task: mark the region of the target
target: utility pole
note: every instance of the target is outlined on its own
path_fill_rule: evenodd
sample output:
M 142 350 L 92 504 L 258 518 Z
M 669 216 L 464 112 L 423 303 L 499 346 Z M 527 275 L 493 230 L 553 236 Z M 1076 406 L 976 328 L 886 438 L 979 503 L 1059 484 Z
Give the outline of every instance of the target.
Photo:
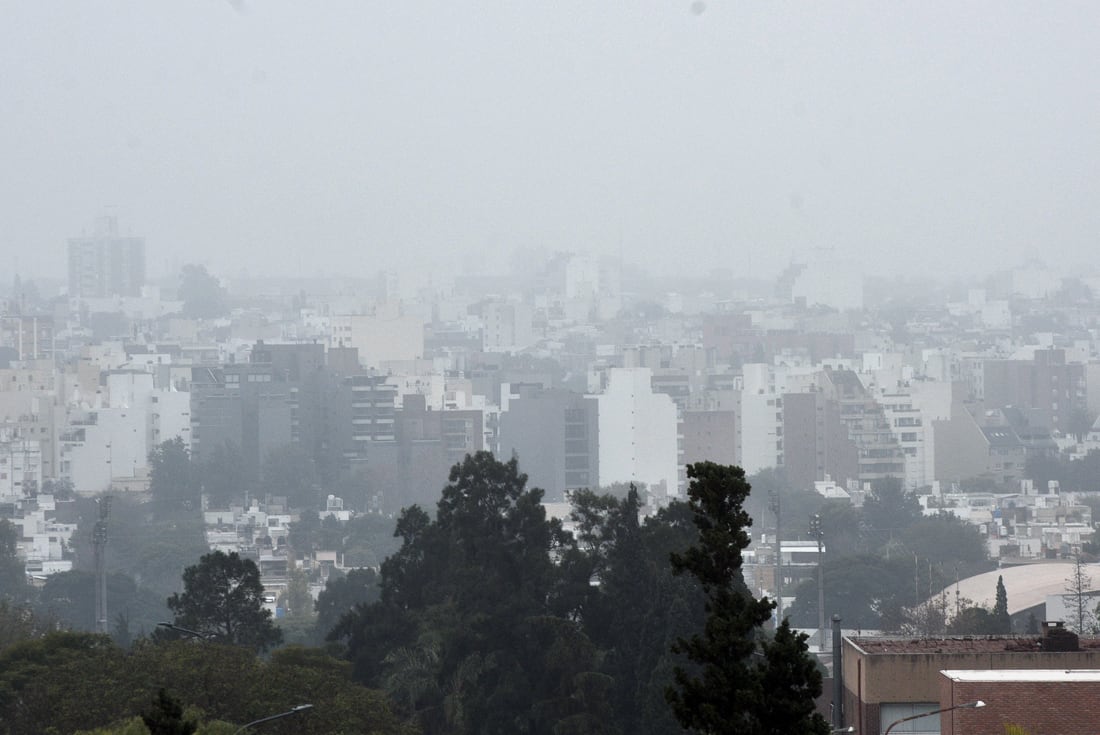
M 825 613 L 823 559 L 823 529 L 820 514 L 813 514 L 810 518 L 809 535 L 817 541 L 818 600 L 819 622 L 819 650 L 825 652 Z
M 107 541 L 107 521 L 109 517 L 112 497 L 107 494 L 96 500 L 99 507 L 99 517 L 94 527 L 93 538 L 95 569 L 95 606 L 96 632 L 104 634 L 108 633 L 107 605 L 107 582 L 105 552 L 105 548 Z
M 776 618 L 777 626 L 783 622 L 783 576 L 781 534 L 781 506 L 780 493 L 778 489 L 770 491 L 770 499 L 769 508 L 775 516 L 776 526 L 775 553 L 775 565 L 776 609 Z

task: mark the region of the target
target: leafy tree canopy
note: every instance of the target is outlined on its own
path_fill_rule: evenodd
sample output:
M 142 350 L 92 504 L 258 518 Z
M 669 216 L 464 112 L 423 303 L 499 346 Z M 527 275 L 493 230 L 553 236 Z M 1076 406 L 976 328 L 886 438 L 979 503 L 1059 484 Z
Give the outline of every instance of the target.
M 453 467 L 433 519 L 416 505 L 403 511 L 395 529 L 403 545 L 381 565 L 381 600 L 369 605 L 360 604 L 340 621 L 332 636 L 345 640 L 358 678 L 385 687 L 425 732 L 539 733 L 591 731 L 606 715 L 607 682 L 596 669 L 598 656 L 576 621 L 554 615 L 557 573 L 550 552 L 566 542 L 558 524 L 547 521 L 538 489 L 528 489 L 515 460 L 501 464 L 489 452 L 478 452 Z
M 179 297 L 183 304 L 183 314 L 189 318 L 200 319 L 209 319 L 225 316 L 228 312 L 226 291 L 215 276 L 211 275 L 203 265 L 189 264 L 183 266 L 180 275 Z
M 167 517 L 173 517 L 182 514 L 197 513 L 200 506 L 200 489 L 199 476 L 192 463 L 189 451 L 182 438 L 176 437 L 156 446 L 149 455 L 150 475 L 150 490 L 157 512 Z
M 242 559 L 236 552 L 228 553 L 216 551 L 203 556 L 197 564 L 186 569 L 183 575 L 184 591 L 168 597 L 167 606 L 175 613 L 175 625 L 201 632 L 221 642 L 262 650 L 272 647 L 281 641 L 282 635 L 271 619 L 271 613 L 262 606 L 263 588 L 258 567 L 251 559 Z

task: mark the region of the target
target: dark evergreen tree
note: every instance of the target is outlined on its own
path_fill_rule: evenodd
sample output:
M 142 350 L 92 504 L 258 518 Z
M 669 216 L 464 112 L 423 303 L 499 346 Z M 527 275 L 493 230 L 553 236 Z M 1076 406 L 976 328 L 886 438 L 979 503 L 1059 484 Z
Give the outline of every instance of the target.
M 14 524 L 5 519 L 0 519 L 0 602 L 4 600 L 22 602 L 27 596 L 28 588 L 26 583 L 27 579 L 24 564 L 18 555 L 17 550 L 20 533 Z
M 197 731 L 198 723 L 183 718 L 183 707 L 167 693 L 165 689 L 160 688 L 150 710 L 142 713 L 141 718 L 151 735 L 191 735 Z
M 1003 577 L 999 575 L 996 588 L 995 603 L 992 613 L 994 627 L 997 634 L 1008 634 L 1012 632 L 1012 625 L 1008 608 L 1007 593 L 1003 581 Z
M 906 492 L 900 480 L 894 477 L 887 477 L 873 481 L 871 494 L 866 498 L 862 510 L 872 540 L 877 547 L 883 545 L 910 527 L 922 517 L 922 513 L 919 502 L 914 494 Z
M 245 474 L 246 464 L 239 447 L 234 443 L 226 441 L 214 447 L 207 460 L 201 463 L 198 469 L 199 482 L 203 493 L 207 496 L 210 508 L 228 508 L 232 501 L 241 501 L 247 489 L 251 488 L 254 478 L 248 478 Z
M 150 475 L 150 491 L 158 514 L 165 516 L 173 516 L 197 514 L 200 508 L 200 486 L 198 473 L 194 470 L 188 449 L 182 438 L 177 436 L 156 446 L 149 455 Z
M 270 611 L 263 608 L 263 588 L 258 567 L 251 559 L 242 559 L 236 552 L 228 553 L 216 551 L 203 556 L 197 565 L 189 566 L 183 573 L 184 591 L 168 598 L 167 605 L 174 612 L 176 625 L 203 633 L 220 642 L 243 646 L 259 650 L 266 650 L 282 641 L 281 630 L 273 624 Z
M 357 677 L 370 685 L 385 687 L 425 732 L 532 733 L 608 731 L 607 693 L 609 682 L 597 669 L 599 656 L 576 620 L 554 614 L 559 571 L 551 559 L 551 549 L 561 549 L 565 541 L 559 524 L 546 521 L 541 490 L 528 488 L 515 460 L 500 464 L 489 452 L 479 452 L 453 467 L 433 520 L 415 505 L 401 513 L 396 532 L 403 542 L 401 548 L 381 565 L 381 599 L 372 605 L 359 605 L 334 629 L 332 637 L 346 640 Z
M 761 646 L 761 628 L 770 618 L 775 604 L 766 598 L 756 599 L 746 591 L 742 576 L 742 553 L 750 541 L 747 529 L 752 522 L 742 506 L 750 491 L 743 469 L 706 462 L 688 465 L 689 503 L 698 531 L 698 541 L 684 553 L 671 555 L 673 570 L 692 575 L 702 586 L 706 599 L 706 614 L 702 632 L 677 640 L 673 651 L 686 655 L 692 666 L 676 668 L 675 685 L 667 690 L 667 698 L 680 723 L 688 729 L 710 734 L 766 735 L 825 734 L 831 730 L 823 718 L 814 711 L 814 700 L 822 691 L 822 677 L 807 656 L 806 635 L 794 634 L 786 623 L 780 626 L 774 640 Z

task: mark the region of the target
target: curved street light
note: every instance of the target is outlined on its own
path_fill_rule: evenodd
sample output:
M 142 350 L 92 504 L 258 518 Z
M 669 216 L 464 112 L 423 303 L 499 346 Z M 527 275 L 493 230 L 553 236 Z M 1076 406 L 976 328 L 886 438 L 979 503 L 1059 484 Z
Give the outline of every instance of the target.
M 300 704 L 293 707 L 288 711 L 258 719 L 245 724 L 236 730 L 232 735 L 237 735 L 243 732 L 253 726 L 270 721 L 287 717 L 303 712 L 307 711 L 313 708 L 313 704 Z
M 980 708 L 986 706 L 984 701 L 978 699 L 977 701 L 956 705 L 898 719 L 890 724 L 886 729 L 883 735 L 889 735 L 890 731 L 896 726 L 901 723 L 947 712 L 959 709 Z
M 215 633 L 205 633 L 191 629 L 176 625 L 169 622 L 158 622 L 156 627 L 161 627 L 175 631 L 191 637 L 209 641 L 215 637 Z

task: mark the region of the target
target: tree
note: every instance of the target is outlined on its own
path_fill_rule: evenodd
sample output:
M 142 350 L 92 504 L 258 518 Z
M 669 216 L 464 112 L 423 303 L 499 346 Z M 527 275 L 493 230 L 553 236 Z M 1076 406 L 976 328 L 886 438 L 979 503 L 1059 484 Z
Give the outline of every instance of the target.
M 567 544 L 559 523 L 546 520 L 541 489 L 529 489 L 515 459 L 502 464 L 488 452 L 478 452 L 453 467 L 437 506 L 435 520 L 415 505 L 402 511 L 395 530 L 403 545 L 381 565 L 381 600 L 370 605 L 359 605 L 338 624 L 331 637 L 346 640 L 357 677 L 369 685 L 387 687 L 399 701 L 407 715 L 427 734 L 446 732 L 513 733 L 598 732 L 606 716 L 607 678 L 598 669 L 599 658 L 577 619 L 557 614 L 560 572 L 550 555 Z
M 288 574 L 287 590 L 284 596 L 287 614 L 294 617 L 306 619 L 312 619 L 314 612 L 314 603 L 309 591 L 309 582 L 307 576 L 303 570 L 294 564 Z
M 245 492 L 251 485 L 245 474 L 245 462 L 238 446 L 234 443 L 226 441 L 214 447 L 207 461 L 201 463 L 197 470 L 202 491 L 206 494 L 211 508 L 227 508 L 232 501 L 242 499 Z
M 995 616 L 987 609 L 977 606 L 970 606 L 960 610 L 952 620 L 948 627 L 947 632 L 953 635 L 995 635 L 1000 633 Z
M 226 292 L 216 277 L 210 274 L 204 265 L 188 264 L 183 266 L 180 275 L 180 284 L 178 296 L 183 303 L 183 314 L 189 318 L 200 319 L 211 319 L 227 315 Z
M 922 512 L 918 501 L 914 495 L 905 491 L 900 480 L 894 477 L 887 477 L 873 481 L 871 494 L 864 501 L 863 514 L 867 524 L 873 532 L 876 545 L 882 545 L 901 532 L 909 528 L 921 518 Z
M 829 725 L 815 710 L 814 699 L 822 693 L 822 677 L 807 655 L 806 636 L 792 632 L 786 620 L 780 626 L 773 641 L 763 645 L 763 656 L 757 650 L 763 624 L 768 621 L 776 604 L 766 598 L 756 599 L 745 588 L 742 576 L 742 552 L 751 542 L 747 530 L 752 521 L 742 506 L 750 491 L 743 469 L 706 462 L 688 465 L 689 503 L 698 531 L 697 543 L 682 554 L 671 554 L 672 569 L 679 574 L 691 574 L 702 587 L 707 601 L 703 631 L 678 640 L 672 649 L 687 656 L 693 669 L 676 668 L 675 685 L 667 690 L 667 698 L 679 722 L 686 728 L 714 735 L 737 733 L 743 735 L 829 733 Z
M 177 436 L 156 446 L 149 455 L 150 473 L 150 492 L 158 512 L 165 516 L 185 515 L 197 512 L 200 507 L 200 489 L 188 449 L 182 438 Z
M 48 479 L 43 482 L 39 492 L 42 494 L 52 494 L 57 501 L 67 501 L 72 500 L 75 496 L 75 489 L 71 480 L 66 478 L 56 480 L 54 479 Z
M 864 629 L 895 630 L 901 624 L 901 610 L 916 604 L 913 580 L 913 558 L 893 556 L 890 560 L 873 554 L 831 559 L 828 555 L 824 564 L 826 613 L 839 614 L 847 626 Z M 815 575 L 801 583 L 795 591 L 795 600 L 785 612 L 796 626 L 816 627 L 819 621 L 818 608 L 817 579 Z
M 170 696 L 164 688 L 160 688 L 151 708 L 140 716 L 151 735 L 192 735 L 197 730 L 198 726 L 196 722 L 184 718 L 184 711 L 182 705 Z
M 184 591 L 168 598 L 167 604 L 174 614 L 176 625 L 202 632 L 222 642 L 263 650 L 278 644 L 282 638 L 281 631 L 273 624 L 270 611 L 262 608 L 263 589 L 257 565 L 251 559 L 242 559 L 236 552 L 228 553 L 216 551 L 203 556 L 197 565 L 188 567 L 183 573 Z
M 1092 587 L 1092 580 L 1083 563 L 1080 553 L 1075 553 L 1070 577 L 1066 579 L 1066 584 L 1062 598 L 1070 618 L 1069 623 L 1078 634 L 1084 635 L 1093 633 L 1096 626 L 1096 619 L 1089 605 L 1090 599 L 1088 594 Z
M 1008 609 L 1007 592 L 1003 582 L 1003 576 L 999 575 L 996 588 L 995 597 L 995 602 L 992 614 L 994 630 L 993 632 L 997 634 L 1008 634 L 1012 632 L 1012 624 Z
M 19 533 L 15 525 L 4 519 L 0 519 L 0 601 L 9 600 L 23 600 L 26 596 L 27 588 L 25 567 L 17 552 Z
M 261 473 L 263 492 L 268 495 L 286 497 L 291 508 L 315 508 L 319 507 L 318 480 L 312 457 L 298 445 L 290 444 L 271 451 L 265 457 Z
M 379 577 L 375 570 L 370 568 L 350 570 L 345 576 L 330 576 L 326 584 L 325 589 L 321 591 L 315 604 L 317 615 L 316 626 L 322 638 L 336 626 L 342 616 L 349 613 L 358 605 L 371 605 L 380 598 Z

